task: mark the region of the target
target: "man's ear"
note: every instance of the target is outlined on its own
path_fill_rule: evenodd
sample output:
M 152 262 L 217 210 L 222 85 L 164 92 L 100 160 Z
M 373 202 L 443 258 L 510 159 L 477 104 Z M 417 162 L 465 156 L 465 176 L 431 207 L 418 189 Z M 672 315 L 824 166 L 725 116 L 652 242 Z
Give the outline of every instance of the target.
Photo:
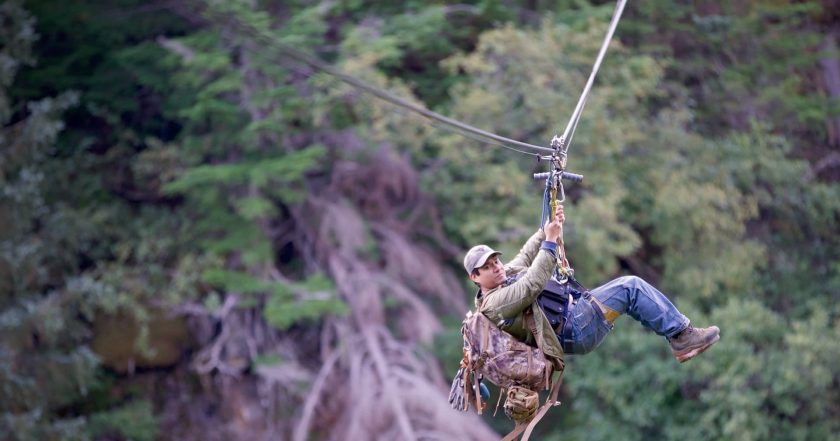
M 469 274 L 469 278 L 474 282 L 477 283 L 478 274 L 475 273 L 477 272 L 472 272 Z

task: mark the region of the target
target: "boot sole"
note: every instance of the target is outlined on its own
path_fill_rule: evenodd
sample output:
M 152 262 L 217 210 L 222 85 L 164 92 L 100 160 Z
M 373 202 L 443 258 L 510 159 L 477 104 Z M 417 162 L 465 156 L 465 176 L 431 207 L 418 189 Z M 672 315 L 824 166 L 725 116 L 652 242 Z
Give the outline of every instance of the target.
M 706 350 L 714 344 L 720 339 L 720 335 L 718 333 L 709 343 L 701 347 L 693 349 L 685 353 L 679 354 L 673 354 L 679 363 L 685 362 L 698 355 Z

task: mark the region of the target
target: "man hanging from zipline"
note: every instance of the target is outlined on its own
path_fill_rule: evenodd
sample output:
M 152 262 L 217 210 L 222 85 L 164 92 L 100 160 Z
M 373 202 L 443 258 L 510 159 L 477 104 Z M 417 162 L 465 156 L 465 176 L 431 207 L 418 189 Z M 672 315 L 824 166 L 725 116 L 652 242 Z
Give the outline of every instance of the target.
M 613 327 L 613 322 L 622 314 L 627 314 L 668 341 L 674 356 L 679 362 L 684 362 L 706 350 L 720 339 L 719 327 L 698 328 L 691 325 L 689 319 L 681 313 L 665 295 L 641 278 L 634 276 L 620 277 L 590 291 L 586 290 L 570 276 L 564 278 L 558 270 L 558 262 L 565 263 L 563 236 L 564 210 L 562 205 L 558 205 L 552 220 L 530 238 L 515 257 L 505 266 L 499 258 L 501 253 L 485 245 L 476 245 L 469 250 L 464 259 L 464 266 L 470 278 L 479 288 L 475 300 L 477 311 L 483 314 L 501 329 L 521 341 L 535 345 L 535 337 L 525 324 L 523 313 L 531 310 L 535 302 L 540 308 L 533 308 L 536 329 L 545 329 L 546 322 L 554 333 L 540 332 L 544 349 L 560 347 L 565 354 L 585 354 L 598 347 Z
M 551 407 L 555 406 L 565 367 L 564 354 L 585 354 L 597 348 L 612 329 L 614 321 L 622 314 L 628 314 L 647 328 L 666 338 L 675 358 L 682 363 L 705 351 L 721 338 L 718 326 L 695 328 L 663 293 L 639 277 L 631 276 L 620 277 L 590 291 L 577 282 L 565 256 L 563 236 L 564 210 L 562 204 L 552 203 L 552 218 L 528 240 L 515 257 L 505 266 L 499 258 L 501 253 L 484 244 L 471 247 L 464 259 L 464 268 L 478 288 L 475 299 L 476 313 L 468 312 L 460 330 L 464 338 L 464 355 L 450 390 L 449 401 L 455 410 L 466 410 L 473 404 L 480 415 L 490 394 L 481 380 L 488 379 L 502 389 L 499 397 L 505 396 L 505 412 L 517 425 L 502 441 L 511 441 L 522 435 L 522 441 L 528 440 L 535 426 Z M 538 389 L 549 390 L 544 404 L 539 406 Z M 552 380 L 555 372 L 561 375 Z

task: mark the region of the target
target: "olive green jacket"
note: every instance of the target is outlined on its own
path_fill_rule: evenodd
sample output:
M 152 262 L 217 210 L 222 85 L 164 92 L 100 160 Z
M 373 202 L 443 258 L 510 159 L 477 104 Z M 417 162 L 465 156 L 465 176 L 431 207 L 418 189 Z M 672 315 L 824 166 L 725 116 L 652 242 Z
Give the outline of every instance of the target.
M 541 249 L 541 244 L 544 239 L 544 233 L 540 229 L 526 243 L 515 257 L 504 267 L 508 277 L 519 275 L 513 283 L 502 285 L 486 292 L 479 292 L 476 298 L 476 308 L 504 331 L 525 342 L 534 345 L 534 340 L 524 320 L 524 312 L 530 307 L 535 320 L 537 334 L 536 338 L 545 355 L 562 361 L 564 353 L 560 343 L 546 316 L 536 302 L 536 298 L 544 289 L 556 266 L 556 259 L 549 251 Z

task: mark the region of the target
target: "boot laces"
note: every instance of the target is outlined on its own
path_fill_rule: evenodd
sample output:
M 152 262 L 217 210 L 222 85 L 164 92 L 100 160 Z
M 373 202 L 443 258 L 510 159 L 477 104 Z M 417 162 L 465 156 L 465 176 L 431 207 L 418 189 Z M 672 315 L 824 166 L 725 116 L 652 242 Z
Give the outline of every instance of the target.
M 671 340 L 682 340 L 688 338 L 693 334 L 697 332 L 696 328 L 690 325 L 672 337 Z

